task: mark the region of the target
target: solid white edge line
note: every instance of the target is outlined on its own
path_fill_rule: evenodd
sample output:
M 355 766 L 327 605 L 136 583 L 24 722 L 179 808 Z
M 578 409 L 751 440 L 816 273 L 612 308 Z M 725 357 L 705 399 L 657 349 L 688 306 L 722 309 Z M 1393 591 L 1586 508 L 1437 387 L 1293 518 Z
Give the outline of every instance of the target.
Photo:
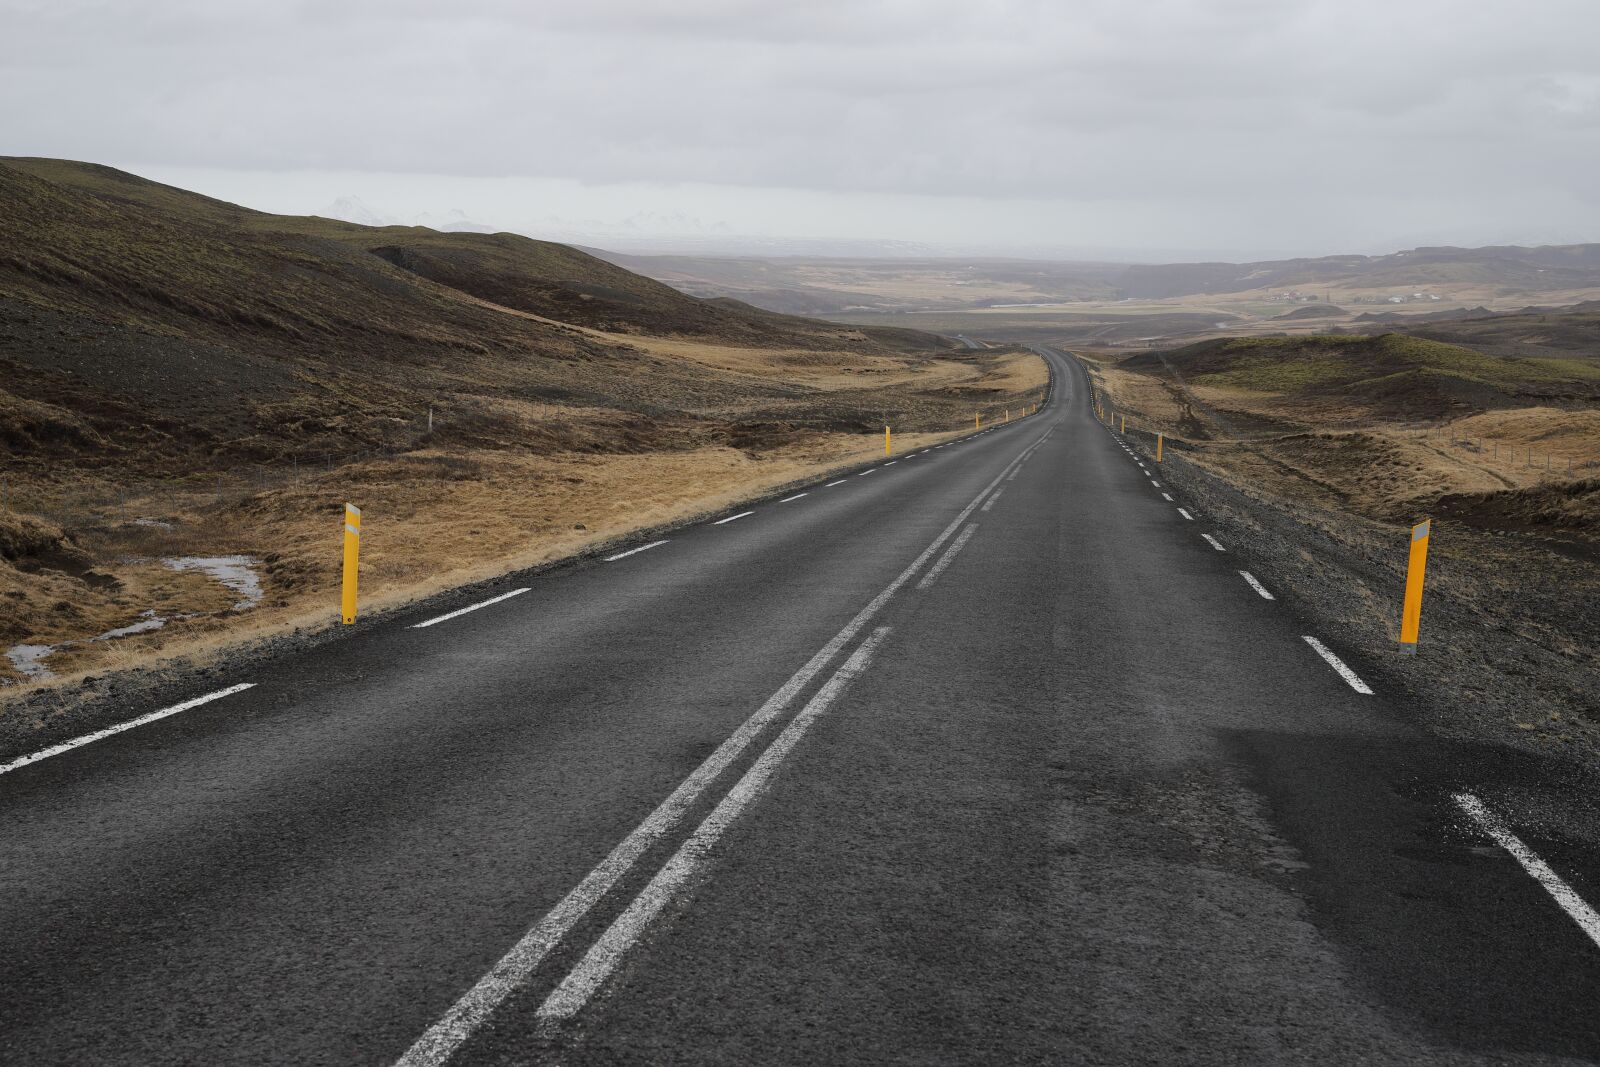
M 973 536 L 979 526 L 975 522 L 968 525 L 918 583 L 917 587 L 920 591 L 927 589 L 943 572 L 950 564 L 955 556 Z
M 801 492 L 786 498 L 781 499 L 778 503 L 784 503 L 793 501 L 809 495 L 807 492 Z
M 1265 588 L 1264 585 L 1249 572 L 1245 570 L 1240 570 L 1239 573 L 1253 589 L 1263 598 L 1269 600 L 1274 600 L 1275 598 L 1272 593 Z
M 853 680 L 866 670 L 877 647 L 891 630 L 880 626 L 860 645 L 769 746 L 623 912 L 602 935 L 538 1009 L 535 1016 L 546 1023 L 566 1020 L 582 1009 L 656 917 L 707 858 L 709 852 L 737 818 L 758 797 L 780 765 L 804 737 L 813 722 L 831 706 Z
M 416 624 L 409 628 L 426 628 L 458 617 L 480 609 L 500 602 L 529 591 L 529 587 L 523 587 L 494 597 Z
M 1472 793 L 1453 794 L 1453 800 L 1485 833 L 1513 857 L 1525 871 L 1541 886 L 1596 945 L 1600 947 L 1600 915 L 1585 901 L 1554 871 Z
M 1226 550 L 1222 544 L 1214 537 L 1210 534 L 1204 532 L 1201 536 L 1216 550 L 1220 552 L 1225 552 Z
M 1183 518 L 1190 521 L 1194 521 L 1194 517 L 1184 508 L 1181 507 L 1177 509 Z
M 43 749 L 0 766 L 0 775 L 16 770 L 102 739 L 191 709 L 254 687 L 257 683 L 240 683 L 135 718 L 131 720 Z
M 544 916 L 483 976 L 469 989 L 396 1061 L 395 1067 L 436 1067 L 445 1063 L 503 1001 L 523 985 L 549 953 L 661 836 L 671 829 L 729 763 L 737 759 L 752 742 L 925 563 L 935 555 L 1012 468 L 1053 433 L 1051 429 L 1007 465 L 880 594 L 871 601 L 686 778 L 681 784 Z
M 745 511 L 710 523 L 710 525 L 720 525 L 734 521 L 750 515 L 754 514 L 754 511 Z
M 1373 691 L 1360 677 L 1319 640 L 1314 636 L 1302 635 L 1304 640 L 1329 664 L 1352 689 L 1364 695 L 1372 695 Z
M 663 539 L 619 553 L 605 558 L 604 562 L 613 562 L 656 547 L 669 543 L 669 539 Z

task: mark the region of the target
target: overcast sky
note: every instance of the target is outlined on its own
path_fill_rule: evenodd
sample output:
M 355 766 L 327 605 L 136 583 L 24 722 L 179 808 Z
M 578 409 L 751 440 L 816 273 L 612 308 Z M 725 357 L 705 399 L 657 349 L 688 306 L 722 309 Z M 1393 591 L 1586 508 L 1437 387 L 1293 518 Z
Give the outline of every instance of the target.
M 0 152 L 96 160 L 272 211 L 318 212 L 343 195 L 401 221 L 458 211 L 473 222 L 576 240 L 762 237 L 914 242 L 940 248 L 1244 255 L 1388 250 L 1423 243 L 1600 241 L 1600 3 L 1595 0 L 1044 0 L 450 0 L 0 0 Z

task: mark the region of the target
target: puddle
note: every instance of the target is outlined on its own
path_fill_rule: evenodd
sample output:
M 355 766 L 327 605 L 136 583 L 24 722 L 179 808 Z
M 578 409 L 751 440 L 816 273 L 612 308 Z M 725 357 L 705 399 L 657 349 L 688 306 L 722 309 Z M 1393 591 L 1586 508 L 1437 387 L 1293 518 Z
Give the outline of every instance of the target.
M 93 643 L 129 635 L 161 629 L 168 622 L 168 617 L 156 615 L 153 609 L 142 613 L 141 620 L 132 624 L 107 631 L 90 639 Z M 54 647 L 67 647 L 65 645 Z
M 15 669 L 26 678 L 47 678 L 53 676 L 41 661 L 56 650 L 58 646 L 21 644 L 13 647 L 6 652 L 7 657 Z
M 177 571 L 200 570 L 244 598 L 233 605 L 233 610 L 246 610 L 258 604 L 263 596 L 260 580 L 254 570 L 257 561 L 254 557 L 240 556 L 167 558 L 162 561 L 172 569 Z
M 43 661 L 58 651 L 88 643 L 105 641 L 161 629 L 170 621 L 191 618 L 193 613 L 162 617 L 151 609 L 144 611 L 138 621 L 112 629 L 88 639 L 51 644 L 21 644 L 11 647 L 5 654 L 14 669 L 26 679 L 41 680 L 55 677 Z M 232 610 L 241 611 L 254 607 L 264 597 L 260 581 L 254 570 L 257 560 L 248 556 L 224 556 L 220 557 L 181 557 L 162 559 L 165 565 L 176 571 L 200 570 L 242 598 L 232 605 Z

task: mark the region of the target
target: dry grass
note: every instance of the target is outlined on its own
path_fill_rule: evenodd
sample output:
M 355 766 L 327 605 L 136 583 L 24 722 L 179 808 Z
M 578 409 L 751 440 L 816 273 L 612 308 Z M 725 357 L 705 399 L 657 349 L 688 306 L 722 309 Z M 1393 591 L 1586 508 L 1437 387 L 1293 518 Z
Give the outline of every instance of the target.
M 158 514 L 172 529 L 97 520 L 72 533 L 98 573 L 118 583 L 90 586 L 80 577 L 45 567 L 28 572 L 0 563 L 0 598 L 18 608 L 8 644 L 75 641 L 136 620 L 149 608 L 168 615 L 194 614 L 155 632 L 76 646 L 50 658 L 54 680 L 26 682 L 1 659 L 0 679 L 10 681 L 0 706 L 45 685 L 69 683 L 82 675 L 178 658 L 204 659 L 245 641 L 336 622 L 342 505 L 348 499 L 363 508 L 362 606 L 365 612 L 382 611 L 467 583 L 570 556 L 645 528 L 716 512 L 731 503 L 879 455 L 882 438 L 873 434 L 807 433 L 762 451 L 719 446 L 621 453 L 543 455 L 468 447 L 432 448 L 343 467 L 217 506 L 203 494 Z M 159 561 L 165 556 L 241 554 L 257 556 L 267 598 L 253 611 L 231 612 L 234 594 L 199 573 L 172 571 Z M 1043 378 L 1009 356 L 983 385 L 1003 398 Z M 948 439 L 952 432 L 896 434 L 897 451 Z M 127 514 L 150 514 L 144 501 L 132 498 Z
M 1594 476 L 1593 462 L 1600 461 L 1600 409 L 1573 410 L 1544 406 L 1509 408 L 1467 414 L 1436 426 L 1410 426 L 1379 417 L 1372 408 L 1350 399 L 1335 401 L 1323 396 L 1311 405 L 1291 390 L 1285 393 L 1178 382 L 1166 373 L 1130 372 L 1103 358 L 1090 366 L 1118 416 L 1126 415 L 1130 432 L 1163 433 L 1198 465 L 1271 494 L 1388 521 L 1407 521 L 1428 514 L 1443 496 L 1479 496 L 1546 486 L 1577 485 Z

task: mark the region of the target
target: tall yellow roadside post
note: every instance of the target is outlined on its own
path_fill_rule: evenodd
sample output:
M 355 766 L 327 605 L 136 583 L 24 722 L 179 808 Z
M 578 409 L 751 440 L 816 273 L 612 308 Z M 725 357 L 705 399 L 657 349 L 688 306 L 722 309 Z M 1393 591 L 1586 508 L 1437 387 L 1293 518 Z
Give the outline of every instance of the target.
M 1156 455 L 1155 458 L 1157 462 L 1162 462 L 1164 435 L 1158 431 Z
M 1126 416 L 1124 415 L 1120 417 L 1120 432 L 1125 435 L 1126 433 Z
M 361 529 L 361 510 L 354 505 L 347 503 L 345 509 L 343 549 L 342 618 L 344 624 L 354 624 L 357 612 L 359 552 Z
M 885 454 L 888 455 L 892 454 L 892 439 L 890 426 L 885 425 Z
M 1426 562 L 1431 529 L 1431 519 L 1412 527 L 1406 585 L 1404 597 L 1400 641 L 1402 653 L 1415 654 L 1417 649 Z
M 979 414 L 975 414 L 975 430 L 981 429 L 981 413 L 977 413 Z

